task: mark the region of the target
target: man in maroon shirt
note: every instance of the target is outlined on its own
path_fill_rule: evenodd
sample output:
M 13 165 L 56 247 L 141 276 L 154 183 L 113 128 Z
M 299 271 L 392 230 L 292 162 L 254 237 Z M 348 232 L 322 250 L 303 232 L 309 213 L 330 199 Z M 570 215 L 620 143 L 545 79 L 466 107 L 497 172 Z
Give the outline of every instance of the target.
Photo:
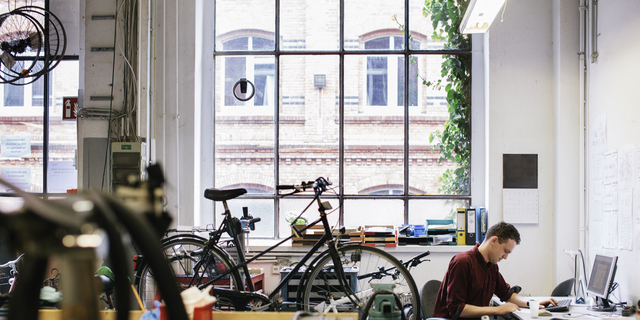
M 488 230 L 484 241 L 468 251 L 457 254 L 452 258 L 439 290 L 435 305 L 434 317 L 438 317 L 451 319 L 457 316 L 463 318 L 478 318 L 484 315 L 502 315 L 513 312 L 521 307 L 527 307 L 528 300 L 517 294 L 509 291 L 510 286 L 504 280 L 498 269 L 497 263 L 508 256 L 520 242 L 520 236 L 518 231 L 513 225 L 503 222 L 499 222 Z M 489 302 L 494 294 L 501 300 L 507 302 L 499 306 L 489 307 Z M 542 309 L 547 304 L 558 305 L 554 299 L 539 302 Z

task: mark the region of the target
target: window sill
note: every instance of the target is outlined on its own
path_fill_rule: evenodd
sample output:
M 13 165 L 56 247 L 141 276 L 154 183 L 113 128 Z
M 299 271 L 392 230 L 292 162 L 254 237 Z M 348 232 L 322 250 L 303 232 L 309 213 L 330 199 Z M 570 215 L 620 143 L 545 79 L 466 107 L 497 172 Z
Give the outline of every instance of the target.
M 418 254 L 427 251 L 434 253 L 458 253 L 466 251 L 472 248 L 472 246 L 460 245 L 462 246 L 452 245 L 430 246 L 414 246 L 382 247 L 376 247 L 391 253 L 413 253 Z M 274 254 L 291 253 L 295 254 L 300 253 L 305 253 L 309 251 L 311 247 L 293 247 L 286 244 L 276 248 L 269 253 Z M 269 248 L 269 246 L 259 245 L 251 245 L 251 240 L 249 240 L 249 245 L 247 249 L 251 257 Z

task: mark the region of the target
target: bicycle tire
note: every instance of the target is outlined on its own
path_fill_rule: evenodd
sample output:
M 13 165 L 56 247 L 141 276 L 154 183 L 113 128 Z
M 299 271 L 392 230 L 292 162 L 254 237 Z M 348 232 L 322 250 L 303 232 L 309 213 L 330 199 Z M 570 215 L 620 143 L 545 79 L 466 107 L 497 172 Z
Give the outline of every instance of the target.
M 338 253 L 342 262 L 346 277 L 352 289 L 360 298 L 356 306 L 347 298 L 335 275 L 332 258 L 328 251 L 324 252 L 322 257 L 313 266 L 304 282 L 304 289 L 302 296 L 304 310 L 308 312 L 361 312 L 372 293 L 371 284 L 382 284 L 395 283 L 398 294 L 404 306 L 412 309 L 407 313 L 413 316 L 407 319 L 416 320 L 421 319 L 412 315 L 420 315 L 420 298 L 418 289 L 408 270 L 394 257 L 388 253 L 377 248 L 361 245 L 348 245 L 338 249 Z M 380 266 L 390 272 L 397 270 L 397 281 L 394 282 L 391 276 L 385 276 L 380 279 L 374 279 L 370 277 L 359 279 L 357 277 L 379 270 Z M 335 310 L 329 308 L 332 299 L 340 302 L 340 298 L 344 298 L 342 302 L 335 305 Z
M 186 238 L 176 237 L 162 244 L 163 251 L 171 267 L 180 287 L 184 289 L 188 288 L 190 283 L 192 282 L 191 286 L 197 286 L 205 282 L 208 276 L 222 273 L 236 266 L 224 250 L 216 246 L 208 253 L 208 261 L 215 261 L 215 263 L 205 263 L 206 272 L 202 274 L 202 278 L 192 281 L 195 273 L 192 269 L 201 257 L 196 254 L 191 253 L 197 250 L 202 249 L 206 246 L 206 242 L 200 239 L 190 237 Z M 138 293 L 145 307 L 150 310 L 156 297 L 156 284 L 151 271 L 146 263 L 142 263 L 136 276 L 136 280 L 138 284 Z M 229 276 L 214 285 L 218 288 L 225 288 L 233 290 L 239 290 L 237 284 L 242 283 L 240 273 L 234 270 Z M 213 308 L 222 309 L 228 307 L 229 302 L 222 297 L 217 297 L 218 301 Z

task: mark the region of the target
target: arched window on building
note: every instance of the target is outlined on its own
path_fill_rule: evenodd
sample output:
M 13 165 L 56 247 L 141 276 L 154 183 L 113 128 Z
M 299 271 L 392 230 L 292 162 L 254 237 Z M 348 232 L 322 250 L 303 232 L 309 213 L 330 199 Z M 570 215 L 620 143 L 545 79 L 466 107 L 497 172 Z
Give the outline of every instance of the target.
M 404 78 L 405 70 L 404 56 L 396 56 L 383 55 L 379 56 L 368 56 L 366 64 L 366 83 L 364 87 L 366 102 L 366 106 L 397 107 L 401 110 L 404 105 L 404 88 L 405 80 Z M 368 39 L 364 43 L 364 50 L 402 50 L 404 42 L 403 36 L 386 35 Z M 412 107 L 418 106 L 419 89 L 418 72 L 418 65 L 417 61 L 410 61 L 409 66 L 409 84 L 408 86 L 409 106 Z M 416 49 L 420 49 L 420 42 L 412 39 L 412 48 Z

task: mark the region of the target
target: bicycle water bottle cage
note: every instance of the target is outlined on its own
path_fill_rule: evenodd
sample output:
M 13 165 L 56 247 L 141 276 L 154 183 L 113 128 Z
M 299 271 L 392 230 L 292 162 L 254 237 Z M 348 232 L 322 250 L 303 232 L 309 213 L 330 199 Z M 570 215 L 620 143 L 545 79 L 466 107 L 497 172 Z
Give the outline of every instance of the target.
M 241 234 L 242 230 L 242 226 L 240 221 L 238 218 L 234 217 L 229 220 L 228 226 L 228 230 L 227 231 L 229 235 L 233 237 L 233 236 Z

